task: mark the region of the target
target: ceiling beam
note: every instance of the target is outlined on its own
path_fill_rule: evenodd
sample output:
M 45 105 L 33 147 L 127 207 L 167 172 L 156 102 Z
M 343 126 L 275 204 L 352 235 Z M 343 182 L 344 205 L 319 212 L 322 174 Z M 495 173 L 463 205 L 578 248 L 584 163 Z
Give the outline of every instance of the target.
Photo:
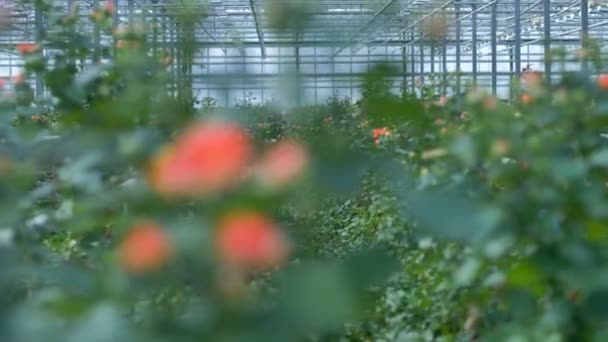
M 249 0 L 249 2 L 254 20 L 255 22 L 256 32 L 258 37 L 261 54 L 262 58 L 265 59 L 266 57 L 266 52 L 264 38 L 264 33 L 261 24 L 258 12 L 256 11 L 254 0 Z
M 363 25 L 337 50 L 333 53 L 332 58 L 336 57 L 340 53 L 354 42 L 354 40 L 372 24 L 374 20 L 384 13 L 391 5 L 398 0 L 390 0 L 386 3 Z

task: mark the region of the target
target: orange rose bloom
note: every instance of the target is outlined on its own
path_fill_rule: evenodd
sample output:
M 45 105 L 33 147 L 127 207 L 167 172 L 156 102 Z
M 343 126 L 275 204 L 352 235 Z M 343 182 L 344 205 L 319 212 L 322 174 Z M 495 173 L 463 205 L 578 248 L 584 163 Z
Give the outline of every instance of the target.
M 241 180 L 247 170 L 252 153 L 251 141 L 247 133 L 237 124 L 225 122 L 204 122 L 195 124 L 180 135 L 175 143 L 164 150 L 152 162 L 150 177 L 150 181 L 155 190 L 162 194 L 170 196 L 207 194 L 226 189 Z
M 120 263 L 125 270 L 130 273 L 143 273 L 157 270 L 166 264 L 173 253 L 173 248 L 168 237 L 159 225 L 153 222 L 142 222 L 135 225 L 125 237 L 120 245 L 119 250 Z
M 111 14 L 114 13 L 115 9 L 114 3 L 111 1 L 106 1 L 104 4 L 104 9 L 107 13 Z
M 437 105 L 441 107 L 445 106 L 449 101 L 449 98 L 446 96 L 441 96 L 437 102 Z
M 375 128 L 373 131 L 373 136 L 374 142 L 377 146 L 380 142 L 380 138 L 384 136 L 389 136 L 391 135 L 391 131 L 387 128 Z
M 22 55 L 31 54 L 37 52 L 39 49 L 39 45 L 38 45 L 34 43 L 21 43 L 17 44 L 17 51 Z
M 598 87 L 603 90 L 608 90 L 608 74 L 602 74 L 601 76 L 600 74 L 597 80 Z
M 265 270 L 278 266 L 286 261 L 289 250 L 288 242 L 283 234 L 271 219 L 261 213 L 253 211 L 245 211 L 231 214 L 220 221 L 217 228 L 216 237 L 216 246 L 219 258 L 228 265 L 239 268 Z
M 573 302 L 578 302 L 580 298 L 580 295 L 578 291 L 576 290 L 570 290 L 567 295 L 568 299 Z
M 15 76 L 14 75 L 13 81 L 15 84 L 19 84 L 24 83 L 26 78 L 25 75 L 26 74 L 21 73 Z
M 533 97 L 530 95 L 526 93 L 522 93 L 520 99 L 523 104 L 528 104 L 532 102 L 533 102 Z
M 169 66 L 172 62 L 173 60 L 171 56 L 165 56 L 162 60 L 162 65 L 167 66 Z
M 523 77 L 522 78 L 524 83 L 530 86 L 536 87 L 542 84 L 542 74 L 539 72 L 528 72 L 521 76 Z
M 487 96 L 483 101 L 483 105 L 484 109 L 489 110 L 495 110 L 497 106 L 498 102 L 497 98 L 493 96 Z
M 309 156 L 308 152 L 304 146 L 298 142 L 287 139 L 279 142 L 270 148 L 261 159 L 257 169 L 259 179 L 266 185 L 273 187 L 279 187 L 288 184 L 302 174 L 309 162 Z

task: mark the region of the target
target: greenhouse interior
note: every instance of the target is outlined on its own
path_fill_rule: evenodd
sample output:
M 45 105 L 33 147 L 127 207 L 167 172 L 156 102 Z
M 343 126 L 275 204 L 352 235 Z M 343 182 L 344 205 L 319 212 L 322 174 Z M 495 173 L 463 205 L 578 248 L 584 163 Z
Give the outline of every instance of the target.
M 537 1 L 411 1 L 407 0 L 331 1 L 301 1 L 296 4 L 306 11 L 307 23 L 300 30 L 287 32 L 276 28 L 274 16 L 282 16 L 288 6 L 276 0 L 283 7 L 273 12 L 272 1 L 198 1 L 188 7 L 202 14 L 192 29 L 197 50 L 192 64 L 193 90 L 198 98 L 213 98 L 226 106 L 245 97 L 263 102 L 281 97 L 279 75 L 296 73 L 300 78 L 298 90 L 303 104 L 318 104 L 335 95 L 356 99 L 360 97 L 360 76 L 376 63 L 385 61 L 400 70 L 393 80 L 395 91 L 406 87 L 415 91 L 416 81 L 423 82 L 431 75 L 445 77 L 460 72 L 459 83 L 479 85 L 502 97 L 510 97 L 509 84 L 513 77 L 528 69 L 550 72 L 550 64 L 544 58 L 546 50 L 556 48 L 575 50 L 583 46 L 583 37 L 591 37 L 603 42 L 606 4 L 596 0 L 566 1 L 557 0 Z M 169 49 L 175 55 L 175 42 L 180 40 L 177 30 L 178 19 L 171 12 L 180 2 L 162 1 L 111 0 L 116 10 L 114 25 L 142 22 L 156 27 L 147 37 L 154 50 Z M 4 0 L 12 20 L 10 29 L 3 38 L 5 46 L 34 41 L 37 33 L 46 26 L 33 5 Z M 9 51 L 2 56 L 2 76 L 10 77 L 19 72 L 23 62 L 19 56 Z M 79 15 L 87 18 L 100 1 L 66 1 L 57 2 L 67 13 L 71 7 L 77 5 Z M 569 69 L 582 68 L 581 62 L 567 64 Z
M 0 342 L 608 342 L 608 0 L 0 0 Z

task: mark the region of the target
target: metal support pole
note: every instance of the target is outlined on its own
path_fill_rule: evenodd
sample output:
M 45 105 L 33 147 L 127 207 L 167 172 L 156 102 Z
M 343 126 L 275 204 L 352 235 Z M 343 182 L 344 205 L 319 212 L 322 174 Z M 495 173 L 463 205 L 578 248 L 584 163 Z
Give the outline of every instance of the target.
M 402 87 L 404 93 L 407 88 L 407 47 L 403 45 L 402 50 L 402 73 L 403 77 L 402 81 L 403 83 Z M 405 40 L 407 39 L 407 33 L 404 32 L 402 35 L 402 39 Z M 404 25 L 407 25 L 407 21 L 404 21 Z
M 296 102 L 298 107 L 300 107 L 301 106 L 302 94 L 301 95 L 302 90 L 300 86 L 301 74 L 300 75 L 301 70 L 300 66 L 301 62 L 300 57 L 300 45 L 296 44 L 295 49 L 295 65 L 297 82 L 296 87 L 296 95 L 297 97 Z M 300 42 L 300 35 L 299 33 L 295 33 L 295 39 L 296 43 Z M 352 62 L 351 64 L 351 69 L 352 67 Z
M 521 0 L 514 0 L 514 35 L 515 33 L 514 42 L 514 63 L 515 71 L 518 75 L 522 71 L 521 64 Z
M 94 26 L 93 40 L 94 48 L 93 61 L 97 63 L 100 59 L 100 39 L 101 31 L 99 25 L 100 24 L 95 23 Z M 94 0 L 93 3 L 95 10 L 98 10 L 100 6 L 100 1 L 98 0 Z
M 262 59 L 266 59 L 266 52 L 265 43 L 264 32 L 262 28 L 259 16 L 255 5 L 254 0 L 250 0 L 249 2 L 255 24 L 256 32 L 258 38 L 261 54 Z
M 111 0 L 114 8 L 116 10 L 116 14 L 112 16 L 112 24 L 113 28 L 114 28 L 118 27 L 119 23 L 118 8 L 118 0 Z M 114 52 L 115 56 L 117 52 L 117 45 L 116 47 L 117 40 L 115 36 L 113 36 L 112 41 L 112 48 Z
M 581 0 L 581 45 L 584 49 L 586 46 L 586 41 L 588 37 L 589 28 L 588 11 L 589 9 L 588 4 L 588 0 Z M 584 72 L 588 72 L 588 59 L 583 57 L 582 64 L 582 68 Z
M 497 94 L 497 3 L 494 3 L 491 8 L 491 74 L 492 94 L 495 95 Z
M 331 78 L 331 82 L 332 96 L 334 96 L 336 91 L 336 85 L 335 80 L 336 82 L 335 67 L 335 60 L 332 59 L 330 65 L 330 71 L 332 75 Z M 332 49 L 333 51 L 333 48 Z
M 455 3 L 456 19 L 455 17 L 456 25 L 456 38 L 455 36 L 456 43 L 455 47 L 456 51 L 455 50 L 456 58 L 456 67 L 457 77 L 456 90 L 459 95 L 461 88 L 461 35 L 460 4 L 460 0 L 455 0 L 454 5 Z
M 412 86 L 411 84 L 412 93 L 415 93 L 416 85 L 416 78 L 417 78 L 415 58 L 415 48 L 414 44 L 409 46 L 410 52 L 410 59 L 411 57 L 410 63 L 412 78 Z M 414 37 L 414 33 L 410 31 L 410 37 L 413 41 Z
M 40 4 L 36 3 L 35 8 L 35 24 L 36 34 L 35 38 L 37 43 L 40 44 L 44 37 L 44 20 L 42 10 L 40 7 Z M 35 86 L 35 92 L 37 97 L 42 97 L 44 92 L 44 84 L 43 75 L 40 73 L 36 73 Z M 44 51 L 40 52 L 44 54 Z
M 419 59 L 420 69 L 419 67 L 420 72 L 419 76 L 420 78 L 421 84 L 423 84 L 424 74 L 424 46 L 422 43 L 419 45 L 420 53 L 420 61 Z
M 431 74 L 434 74 L 435 72 L 435 47 L 431 42 L 430 49 L 430 61 L 431 65 L 430 68 Z
M 447 84 L 446 86 L 447 80 L 447 45 L 444 37 L 442 41 L 442 90 L 443 94 L 445 94 L 447 89 Z
M 156 0 L 152 0 L 153 10 L 152 8 L 153 14 L 152 13 L 153 19 L 152 40 L 153 45 L 152 50 L 153 56 L 155 60 L 158 58 L 158 5 L 158 1 Z
M 546 80 L 550 85 L 551 79 L 551 18 L 551 0 L 544 0 L 544 6 L 543 10 L 544 18 L 544 49 L 545 59 L 544 63 L 545 67 L 545 76 Z
M 128 0 L 128 4 L 127 2 L 128 8 L 128 23 L 131 24 L 134 22 L 134 0 Z
M 67 3 L 67 15 L 71 15 L 72 11 L 74 8 L 75 0 L 68 0 Z M 74 57 L 73 59 L 73 51 L 70 51 L 70 57 L 68 60 L 70 64 L 75 64 L 76 62 Z M 74 31 L 73 25 L 70 29 L 70 33 L 73 33 Z
M 472 40 L 471 44 L 472 44 L 471 50 L 472 56 L 472 71 L 473 81 L 476 86 L 477 82 L 477 54 L 477 17 L 476 4 L 473 3 L 471 6 L 472 14 L 471 18 L 472 30 Z
M 318 70 L 318 63 L 319 59 L 317 57 L 317 46 L 313 48 L 314 59 L 313 63 L 314 81 L 314 104 L 317 105 L 318 103 L 318 75 L 319 77 Z
M 513 49 L 511 45 L 510 44 L 511 48 L 509 50 L 508 48 L 509 58 L 509 69 L 511 73 L 511 78 L 514 74 L 515 76 L 517 73 L 515 70 L 514 61 L 513 63 L 514 59 Z M 509 96 L 512 97 L 513 97 L 513 88 L 510 84 L 509 89 Z

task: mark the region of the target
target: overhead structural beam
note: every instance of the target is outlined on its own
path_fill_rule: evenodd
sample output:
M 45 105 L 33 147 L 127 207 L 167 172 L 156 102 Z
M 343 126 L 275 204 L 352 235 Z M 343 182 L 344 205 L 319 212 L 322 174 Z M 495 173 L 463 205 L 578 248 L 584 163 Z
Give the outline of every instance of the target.
M 580 27 L 566 31 L 563 31 L 557 34 L 551 34 L 551 40 L 553 43 L 558 42 L 576 43 L 579 42 L 579 39 L 570 40 L 563 39 L 565 40 L 557 39 L 557 38 L 570 35 L 571 34 L 580 32 L 584 29 Z M 543 41 L 545 37 L 524 41 L 523 38 L 520 45 L 521 47 L 538 43 Z M 587 26 L 587 29 L 590 29 L 603 26 L 608 26 L 608 20 L 598 22 Z M 511 47 L 506 49 L 500 50 L 497 52 L 513 51 L 515 47 Z M 484 54 L 482 56 L 486 56 L 489 54 Z
M 380 43 L 370 48 L 369 52 L 373 51 L 379 46 L 384 45 L 388 43 L 392 40 L 399 37 L 402 33 L 407 31 L 419 24 L 423 22 L 426 18 L 430 17 L 437 12 L 442 10 L 446 7 L 450 5 L 455 0 L 448 0 L 447 2 L 441 5 L 412 23 L 401 30 L 396 34 L 391 37 L 385 39 Z M 498 0 L 493 0 L 496 1 Z
M 389 0 L 364 24 L 352 35 L 349 38 L 345 43 L 336 50 L 332 56 L 332 58 L 336 57 L 340 53 L 354 42 L 354 40 L 372 24 L 374 20 L 384 13 L 391 5 L 398 0 Z
M 260 21 L 255 5 L 254 0 L 249 0 L 249 2 L 253 17 L 255 22 L 256 32 L 258 39 L 262 58 L 265 59 L 266 57 L 266 52 L 264 40 L 264 34 L 261 25 Z
M 196 21 L 201 29 L 215 42 L 222 47 L 220 47 L 220 48 L 226 56 L 227 53 L 227 49 L 221 45 L 225 45 L 207 28 L 205 26 L 205 22 L 199 17 Z M 166 19 L 166 16 L 162 17 Z

